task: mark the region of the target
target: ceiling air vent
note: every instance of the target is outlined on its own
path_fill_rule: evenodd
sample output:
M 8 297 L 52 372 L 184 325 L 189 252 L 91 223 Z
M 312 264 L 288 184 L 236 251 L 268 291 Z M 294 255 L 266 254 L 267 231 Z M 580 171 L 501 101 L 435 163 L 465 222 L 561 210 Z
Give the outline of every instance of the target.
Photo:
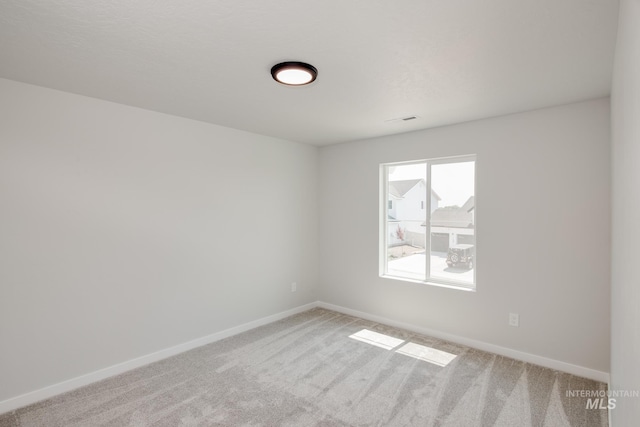
M 403 122 L 414 120 L 418 118 L 418 116 L 406 116 L 408 117 L 403 117 L 386 120 L 385 122 L 390 123 L 405 121 Z

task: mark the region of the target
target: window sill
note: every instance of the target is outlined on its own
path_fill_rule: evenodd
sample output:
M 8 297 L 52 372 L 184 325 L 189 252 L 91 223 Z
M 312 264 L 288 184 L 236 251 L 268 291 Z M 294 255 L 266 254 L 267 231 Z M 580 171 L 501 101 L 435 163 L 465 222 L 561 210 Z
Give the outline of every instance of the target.
M 470 292 L 476 292 L 476 289 L 475 285 L 462 284 L 442 281 L 434 281 L 433 279 L 425 281 L 421 280 L 388 275 L 383 274 L 379 276 L 382 278 L 394 280 L 413 283 L 433 286 L 451 289 Z

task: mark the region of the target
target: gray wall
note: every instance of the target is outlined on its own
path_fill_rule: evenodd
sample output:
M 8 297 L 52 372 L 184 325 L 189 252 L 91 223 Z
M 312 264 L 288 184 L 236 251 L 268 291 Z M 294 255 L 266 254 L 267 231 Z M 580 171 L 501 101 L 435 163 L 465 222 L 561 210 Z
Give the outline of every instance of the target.
M 321 231 L 320 296 L 323 301 L 414 325 L 569 363 L 603 372 L 609 372 L 610 232 L 610 113 L 608 99 L 603 99 L 428 130 L 325 147 L 320 152 L 321 194 Z M 477 293 L 380 278 L 378 274 L 379 163 L 442 157 L 477 153 Z M 519 312 L 521 327 L 508 327 L 508 312 Z M 345 244 L 345 235 L 355 244 Z
M 0 401 L 316 300 L 318 219 L 317 214 L 317 148 L 0 79 L 0 361 Z M 293 281 L 298 282 L 298 292 L 290 293 Z
M 638 260 L 640 256 L 640 2 L 636 0 L 622 0 L 621 4 L 612 98 L 612 128 L 613 139 L 612 162 L 613 167 L 612 200 L 613 204 L 612 239 L 612 286 L 611 389 L 616 390 L 640 390 L 640 277 L 638 273 Z M 611 411 L 612 424 L 619 427 L 637 425 L 640 418 L 640 402 L 638 398 L 618 398 L 615 409 Z

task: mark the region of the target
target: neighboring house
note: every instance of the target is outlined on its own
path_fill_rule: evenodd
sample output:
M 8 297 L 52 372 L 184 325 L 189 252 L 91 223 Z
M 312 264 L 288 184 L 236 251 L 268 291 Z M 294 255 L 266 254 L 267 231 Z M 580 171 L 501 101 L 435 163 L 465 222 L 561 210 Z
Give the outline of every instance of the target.
M 470 213 L 471 215 L 471 220 L 474 227 L 475 227 L 475 197 L 471 196 L 465 203 L 462 207 L 463 210 Z
M 471 196 L 462 207 L 452 206 L 444 207 L 436 209 L 431 215 L 432 250 L 437 251 L 447 251 L 448 248 L 459 243 L 468 243 L 475 244 L 475 198 Z
M 408 244 L 415 246 L 424 246 L 425 238 L 426 182 L 422 179 L 389 181 L 388 212 L 390 241 L 391 245 Z M 461 207 L 456 206 L 438 207 L 441 199 L 432 189 L 431 196 L 431 247 L 433 251 L 446 252 L 448 248 L 459 243 L 468 243 L 475 244 L 475 199 L 472 195 Z M 397 230 L 401 230 L 401 239 Z
M 425 236 L 425 232 L 421 225 L 425 221 L 427 208 L 426 199 L 426 184 L 424 179 L 390 181 L 388 184 L 388 217 L 390 226 L 389 230 L 391 237 L 390 244 L 408 243 L 417 246 L 424 246 Z M 432 189 L 430 202 L 432 214 L 437 209 L 441 198 Z M 399 227 L 404 235 L 404 239 L 398 238 L 396 232 Z
M 411 180 L 389 181 L 389 197 L 388 206 L 389 218 L 394 219 L 417 221 L 424 221 L 425 217 L 426 201 L 426 184 L 424 179 L 415 179 Z M 439 202 L 441 199 L 432 189 L 431 194 L 431 212 L 434 212 L 438 207 Z

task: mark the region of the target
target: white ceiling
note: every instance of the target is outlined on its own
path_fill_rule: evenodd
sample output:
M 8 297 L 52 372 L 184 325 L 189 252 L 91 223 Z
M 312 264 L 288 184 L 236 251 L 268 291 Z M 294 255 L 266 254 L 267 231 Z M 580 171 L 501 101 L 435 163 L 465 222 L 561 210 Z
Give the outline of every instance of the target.
M 274 0 L 270 1 L 242 0 L 109 0 L 1 0 L 0 5 L 0 77 L 25 82 L 281 138 L 320 145 L 409 131 L 606 96 L 610 88 L 618 9 L 618 0 Z M 311 86 L 294 88 L 277 85 L 268 73 L 272 65 L 287 60 L 307 61 L 319 69 L 319 77 Z M 411 121 L 388 121 L 414 115 L 419 118 Z

